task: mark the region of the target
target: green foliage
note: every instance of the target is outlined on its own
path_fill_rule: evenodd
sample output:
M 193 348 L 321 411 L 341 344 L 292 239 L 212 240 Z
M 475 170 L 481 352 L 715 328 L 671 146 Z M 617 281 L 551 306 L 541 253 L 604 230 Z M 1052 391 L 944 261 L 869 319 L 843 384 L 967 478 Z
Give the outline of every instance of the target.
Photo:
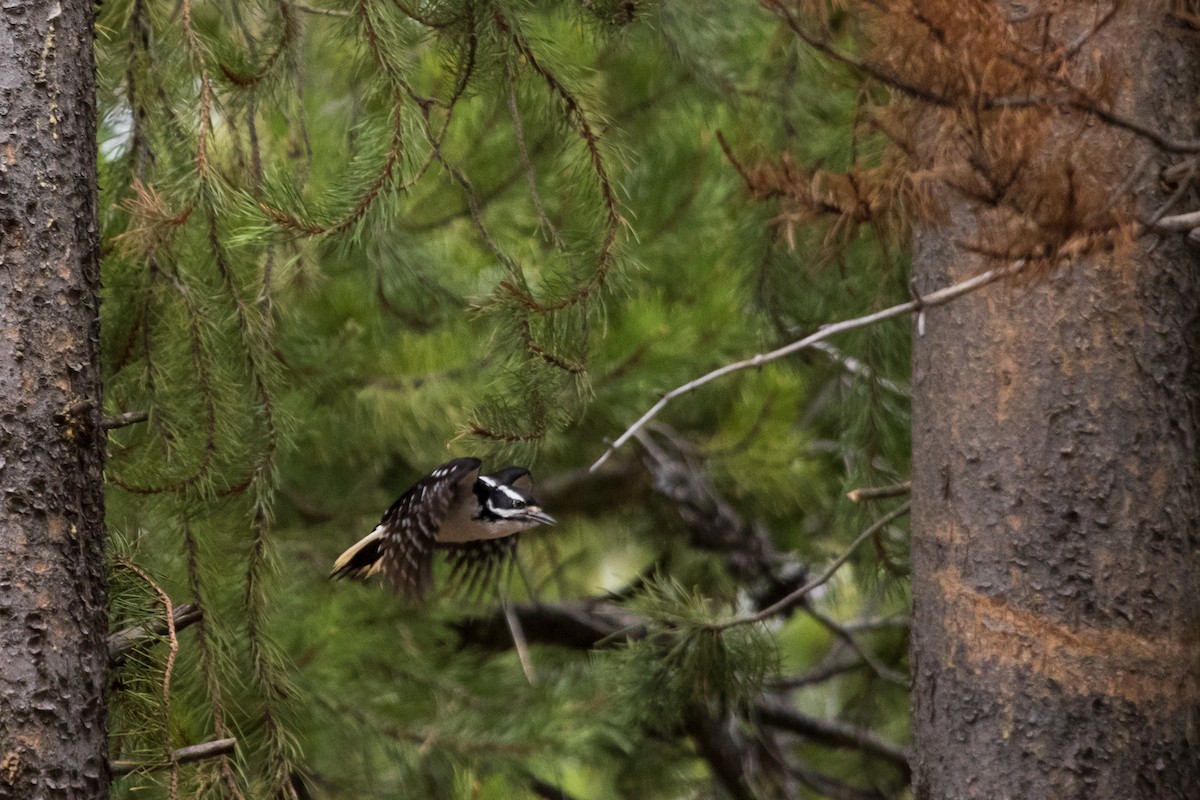
M 673 732 L 680 727 L 686 715 L 698 708 L 747 708 L 761 693 L 767 680 L 778 672 L 778 655 L 775 642 L 760 625 L 738 626 L 723 631 L 713 627 L 713 604 L 709 599 L 667 578 L 649 582 L 635 605 L 649 625 L 646 637 L 598 657 L 599 665 L 607 674 L 617 700 L 631 715 L 630 723 L 661 732 Z
M 792 674 L 847 654 L 845 643 L 801 613 L 780 627 L 709 628 L 763 586 L 729 570 L 730 553 L 700 542 L 631 445 L 608 475 L 582 472 L 615 436 L 663 392 L 728 361 L 768 349 L 827 323 L 907 297 L 905 261 L 862 228 L 829 247 L 829 226 L 784 230 L 773 208 L 747 202 L 737 160 L 784 150 L 805 164 L 849 165 L 846 135 L 859 115 L 857 82 L 798 51 L 766 12 L 711 2 L 359 1 L 327 6 L 187 0 L 179 6 L 108 0 L 99 15 L 105 412 L 146 411 L 147 421 L 110 431 L 108 469 L 114 630 L 162 618 L 161 588 L 175 603 L 198 602 L 205 620 L 179 633 L 172 665 L 165 637 L 151 637 L 119 671 L 112 707 L 114 757 L 156 766 L 117 780 L 114 796 L 302 797 L 520 797 L 540 779 L 581 798 L 690 796 L 711 791 L 712 771 L 678 722 L 689 709 L 740 715 Z M 907 461 L 907 330 L 899 324 L 853 333 L 833 343 L 863 370 L 823 351 L 733 376 L 671 404 L 650 436 L 708 477 L 712 490 L 775 549 L 780 573 L 832 557 L 871 520 L 842 496 L 849 487 L 902 479 Z M 531 685 L 516 654 L 467 647 L 454 631 L 470 608 L 446 596 L 414 609 L 376 588 L 326 581 L 329 566 L 412 481 L 453 456 L 529 464 L 558 527 L 522 540 L 523 579 L 505 588 L 514 599 L 611 605 L 649 625 L 645 639 L 594 655 L 537 643 L 528 651 L 536 679 Z M 882 539 L 855 559 L 856 581 L 814 601 L 837 618 L 898 613 L 905 603 L 878 553 L 903 564 L 903 542 Z M 860 666 L 801 702 L 903 733 L 904 692 Z M 236 754 L 163 771 L 170 750 L 228 735 L 239 739 Z M 861 634 L 894 668 L 904 659 L 903 635 Z M 804 763 L 854 777 L 855 765 L 808 747 Z M 631 603 L 605 597 L 633 585 Z

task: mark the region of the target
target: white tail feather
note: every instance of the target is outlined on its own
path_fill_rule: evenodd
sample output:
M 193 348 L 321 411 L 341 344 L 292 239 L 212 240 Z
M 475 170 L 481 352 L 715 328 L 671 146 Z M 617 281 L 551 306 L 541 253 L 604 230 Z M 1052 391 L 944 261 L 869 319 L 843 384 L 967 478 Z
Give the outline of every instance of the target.
M 348 565 L 353 558 L 366 546 L 382 537 L 382 526 L 378 526 L 373 531 L 346 550 L 337 558 L 333 566 L 332 573 L 336 573 Z M 376 561 L 364 575 L 369 576 L 378 571 L 381 561 Z M 360 569 L 359 574 L 363 574 Z

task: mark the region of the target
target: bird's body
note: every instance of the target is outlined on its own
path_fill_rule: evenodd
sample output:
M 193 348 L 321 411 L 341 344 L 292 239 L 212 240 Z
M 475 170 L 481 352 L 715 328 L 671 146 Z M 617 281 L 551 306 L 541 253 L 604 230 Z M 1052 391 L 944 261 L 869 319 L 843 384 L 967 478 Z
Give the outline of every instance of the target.
M 450 579 L 472 591 L 489 580 L 496 568 L 513 555 L 519 533 L 536 525 L 554 523 L 553 518 L 543 512 L 531 495 L 532 481 L 526 468 L 512 466 L 491 475 L 480 475 L 481 460 L 473 458 L 459 458 L 442 465 L 413 485 L 387 510 L 374 530 L 346 551 L 335 562 L 331 577 L 365 578 L 382 573 L 394 590 L 420 600 L 432 585 L 432 565 L 435 548 L 445 551 L 451 566 Z

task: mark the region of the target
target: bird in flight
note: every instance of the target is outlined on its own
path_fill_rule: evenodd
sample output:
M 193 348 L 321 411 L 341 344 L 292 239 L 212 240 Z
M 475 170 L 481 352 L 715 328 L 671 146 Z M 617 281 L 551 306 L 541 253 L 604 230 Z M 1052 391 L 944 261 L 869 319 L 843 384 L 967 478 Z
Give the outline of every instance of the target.
M 450 567 L 449 583 L 470 593 L 492 581 L 496 568 L 510 561 L 514 554 L 520 532 L 539 525 L 556 523 L 553 517 L 543 511 L 532 495 L 532 479 L 527 468 L 512 466 L 489 475 L 480 475 L 481 461 L 476 458 L 463 457 L 449 461 L 416 482 L 385 513 L 373 531 L 342 553 L 334 563 L 331 578 L 364 579 L 380 573 L 394 591 L 421 601 L 433 585 L 433 551 L 445 550 Z

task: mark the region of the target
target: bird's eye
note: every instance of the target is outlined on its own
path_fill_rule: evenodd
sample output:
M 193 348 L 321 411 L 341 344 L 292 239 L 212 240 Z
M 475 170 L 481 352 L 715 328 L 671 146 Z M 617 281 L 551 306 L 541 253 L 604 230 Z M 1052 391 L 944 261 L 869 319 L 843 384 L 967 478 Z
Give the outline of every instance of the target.
M 513 502 L 513 507 L 518 509 L 526 507 L 527 504 L 521 500 L 517 500 Z

